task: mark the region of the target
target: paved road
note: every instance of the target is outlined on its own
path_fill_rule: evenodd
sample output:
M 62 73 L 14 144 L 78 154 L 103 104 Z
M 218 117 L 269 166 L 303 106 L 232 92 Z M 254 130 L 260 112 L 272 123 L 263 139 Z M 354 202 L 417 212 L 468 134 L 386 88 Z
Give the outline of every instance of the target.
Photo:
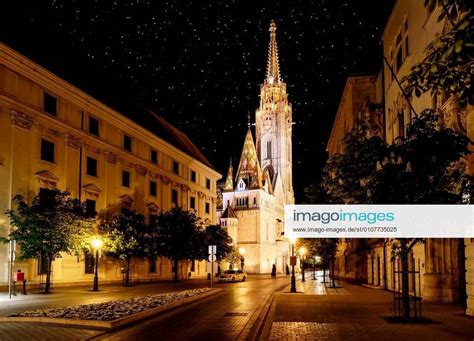
M 97 338 L 102 340 L 231 340 L 245 337 L 250 327 L 252 316 L 256 317 L 268 297 L 272 294 L 274 290 L 287 284 L 290 277 L 280 277 L 273 279 L 269 277 L 251 278 L 243 283 L 231 283 L 219 284 L 215 286 L 224 289 L 222 293 L 161 317 L 158 317 L 110 334 L 104 334 Z

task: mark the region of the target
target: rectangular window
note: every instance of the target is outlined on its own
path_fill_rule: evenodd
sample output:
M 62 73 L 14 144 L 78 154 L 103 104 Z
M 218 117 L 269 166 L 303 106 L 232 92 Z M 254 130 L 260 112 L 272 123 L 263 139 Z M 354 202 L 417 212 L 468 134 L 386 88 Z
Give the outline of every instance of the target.
M 56 116 L 57 114 L 57 98 L 51 95 L 46 92 L 44 92 L 43 105 L 43 110 L 47 113 Z
M 152 196 L 156 197 L 157 195 L 157 183 L 154 181 L 150 181 L 149 186 L 150 197 L 151 196 Z
M 157 151 L 152 149 L 150 153 L 150 161 L 155 164 L 158 164 L 158 155 Z
M 205 205 L 205 213 L 208 214 L 210 213 L 210 203 L 206 202 Z
M 43 274 L 47 274 L 48 270 L 48 259 L 46 255 L 42 254 L 38 257 L 38 268 L 37 270 L 39 275 Z
M 123 137 L 123 148 L 128 151 L 131 152 L 132 150 L 132 138 L 129 136 L 124 134 Z
M 272 157 L 271 141 L 267 141 L 267 159 L 271 159 Z
M 89 133 L 90 133 L 96 136 L 99 136 L 99 129 L 100 125 L 99 120 L 96 119 L 92 117 L 89 117 Z
M 91 157 L 87 157 L 87 163 L 86 167 L 87 175 L 97 177 L 97 160 Z
M 196 209 L 196 201 L 195 197 L 190 197 L 190 208 L 192 209 Z
M 397 50 L 396 59 L 396 72 L 400 72 L 399 71 L 403 63 L 402 47 Z
M 85 274 L 94 274 L 94 267 L 95 259 L 93 253 L 86 250 L 84 253 L 84 261 L 85 271 L 84 269 Z
M 172 169 L 173 173 L 178 174 L 179 174 L 179 162 L 175 161 L 173 161 Z
M 191 170 L 191 181 L 195 183 L 197 179 L 197 175 L 195 171 Z
M 206 178 L 206 187 L 207 189 L 211 189 L 211 180 Z
M 93 218 L 94 217 L 95 217 L 97 213 L 96 210 L 96 200 L 86 199 L 85 206 L 86 204 L 86 211 L 88 216 Z
M 178 206 L 178 194 L 177 190 L 174 190 L 173 188 L 171 195 L 172 193 L 172 196 L 171 201 L 173 205 Z
M 148 258 L 149 269 L 149 273 L 156 273 L 156 260 L 153 258 Z
M 123 170 L 122 173 L 122 186 L 125 187 L 129 188 L 130 186 L 130 172 Z
M 55 161 L 54 153 L 55 149 L 55 145 L 54 143 L 44 139 L 41 139 L 41 156 L 40 154 L 41 160 L 42 160 L 54 163 Z

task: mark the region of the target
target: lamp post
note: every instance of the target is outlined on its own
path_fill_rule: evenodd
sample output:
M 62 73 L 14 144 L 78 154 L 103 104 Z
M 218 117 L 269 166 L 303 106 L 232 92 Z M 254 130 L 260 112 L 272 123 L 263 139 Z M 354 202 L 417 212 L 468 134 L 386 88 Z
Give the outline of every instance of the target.
M 98 284 L 98 276 L 99 256 L 99 251 L 103 243 L 101 239 L 97 238 L 94 238 L 91 243 L 93 250 L 94 248 L 95 261 L 95 265 L 94 263 L 95 268 L 94 272 L 93 291 L 99 291 Z
M 246 249 L 242 247 L 239 248 L 240 259 L 241 271 L 245 270 L 244 269 L 245 261 L 245 256 L 244 258 L 246 251 Z
M 316 255 L 314 261 L 315 261 L 314 266 L 313 279 L 316 280 L 316 264 L 319 264 L 321 260 L 321 257 Z
M 305 247 L 303 247 L 299 249 L 301 263 L 302 277 L 302 282 L 305 282 L 305 276 L 304 261 L 304 257 L 307 251 Z
M 290 292 L 292 293 L 296 293 L 296 287 L 295 270 L 296 260 L 294 247 L 296 240 L 296 238 L 292 236 L 288 238 L 290 239 L 289 240 L 291 245 L 291 250 L 292 254 L 291 261 L 292 270 L 291 275 L 291 287 Z

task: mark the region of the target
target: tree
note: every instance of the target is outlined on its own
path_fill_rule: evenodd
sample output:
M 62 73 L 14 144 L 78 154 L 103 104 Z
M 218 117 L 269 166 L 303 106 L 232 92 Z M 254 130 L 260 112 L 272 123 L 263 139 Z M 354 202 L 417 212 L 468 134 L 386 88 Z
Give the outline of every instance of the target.
M 219 225 L 210 225 L 205 228 L 205 236 L 204 253 L 203 258 L 206 259 L 208 255 L 208 245 L 216 245 L 216 257 L 217 261 L 224 260 L 233 250 L 232 243 L 232 239 L 229 235 L 226 230 Z
M 358 204 L 366 202 L 367 194 L 365 183 L 374 171 L 374 165 L 385 153 L 386 146 L 380 137 L 368 135 L 368 128 L 364 123 L 351 130 L 343 139 L 344 152 L 340 154 L 335 155 L 328 160 L 323 170 L 322 178 L 320 186 L 310 187 L 305 191 L 308 199 L 313 201 L 317 198 L 321 198 L 323 192 L 327 194 L 322 196 L 328 203 L 341 204 Z
M 474 95 L 472 85 L 472 80 L 474 72 L 474 16 L 471 12 L 472 2 L 467 0 L 425 0 L 425 5 L 430 12 L 438 6 L 442 8 L 438 21 L 445 19 L 449 22 L 451 29 L 444 32 L 435 39 L 426 47 L 426 57 L 419 63 L 412 67 L 410 74 L 402 80 L 407 93 L 414 93 L 417 97 L 430 90 L 434 97 L 439 93 L 451 96 L 463 107 L 469 104 L 474 104 Z
M 198 217 L 191 211 L 186 211 L 179 207 L 174 207 L 169 211 L 160 213 L 157 218 L 158 224 L 160 230 L 159 235 L 159 245 L 161 254 L 172 260 L 174 271 L 174 282 L 178 281 L 178 272 L 179 261 L 193 259 L 204 259 L 203 246 L 205 243 L 205 235 L 199 225 L 200 221 Z
M 241 259 L 242 256 L 241 256 L 238 249 L 234 246 L 232 246 L 230 252 L 226 255 L 227 256 L 223 259 L 230 264 L 230 268 L 233 268 L 237 263 L 237 267 L 239 263 L 240 265 Z
M 407 125 L 405 137 L 399 137 L 392 146 L 368 136 L 361 131 L 351 131 L 345 140 L 346 146 L 344 154 L 335 156 L 328 161 L 322 181 L 323 188 L 331 197 L 332 202 L 362 204 L 454 204 L 463 202 L 463 194 L 470 181 L 466 176 L 463 158 L 468 152 L 468 141 L 467 137 L 441 125 L 439 116 L 431 110 L 426 110 Z M 408 277 L 408 254 L 421 239 L 398 239 L 393 242 L 393 255 L 400 258 L 402 266 L 402 281 L 403 315 L 406 319 L 410 317 Z
M 46 281 L 43 293 L 49 294 L 51 290 L 51 269 L 53 260 L 59 257 L 62 252 L 79 257 L 81 251 L 87 247 L 93 232 L 94 219 L 89 216 L 85 204 L 80 203 L 78 199 L 72 198 L 68 192 L 57 190 L 41 190 L 29 205 L 20 194 L 13 199 L 17 206 L 17 210 L 8 210 L 7 214 L 14 229 L 4 241 L 16 240 L 20 247 L 20 259 L 38 258 L 46 263 Z
M 101 224 L 100 229 L 104 237 L 104 248 L 107 253 L 113 257 L 125 262 L 125 277 L 124 286 L 130 286 L 130 263 L 133 257 L 147 257 L 146 248 L 149 228 L 145 222 L 145 216 L 123 208 L 121 214 L 113 217 L 108 221 Z

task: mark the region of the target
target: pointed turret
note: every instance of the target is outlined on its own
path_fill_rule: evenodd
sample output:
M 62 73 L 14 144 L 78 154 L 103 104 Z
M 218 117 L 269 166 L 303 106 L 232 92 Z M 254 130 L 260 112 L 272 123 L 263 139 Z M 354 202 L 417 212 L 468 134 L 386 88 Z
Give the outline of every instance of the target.
M 268 54 L 267 68 L 266 79 L 265 81 L 271 84 L 275 82 L 280 83 L 281 82 L 280 75 L 278 55 L 278 51 L 276 39 L 276 23 L 272 20 L 270 24 L 269 33 L 270 31 L 270 38 Z
M 231 157 L 229 167 L 225 184 L 224 183 L 223 191 L 226 192 L 230 192 L 234 190 L 233 177 L 233 172 L 232 159 Z
M 255 189 L 262 188 L 262 173 L 259 162 L 252 134 L 250 128 L 249 128 L 246 135 L 238 169 L 236 176 L 236 180 L 237 184 L 242 180 L 244 180 L 247 188 L 251 189 Z

